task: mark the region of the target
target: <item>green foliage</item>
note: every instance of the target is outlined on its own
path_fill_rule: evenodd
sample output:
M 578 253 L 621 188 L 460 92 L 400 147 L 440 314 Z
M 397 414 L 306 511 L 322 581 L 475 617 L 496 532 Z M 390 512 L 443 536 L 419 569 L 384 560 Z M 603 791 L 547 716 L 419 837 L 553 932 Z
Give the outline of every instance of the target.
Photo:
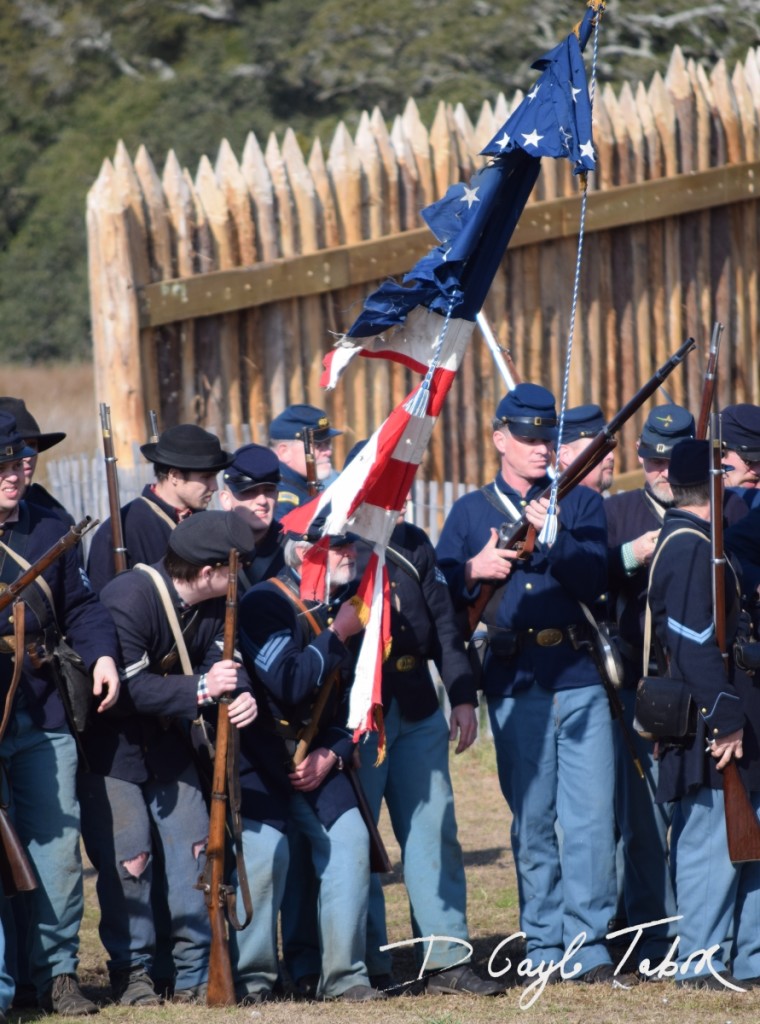
M 584 0 L 364 0 L 208 0 L 196 3 L 191 0 L 6 0 L 0 13 L 0 358 L 27 359 L 85 356 L 89 348 L 84 215 L 86 195 L 105 157 L 111 157 L 120 138 L 132 153 L 144 143 L 159 168 L 170 147 L 192 171 L 203 153 L 214 156 L 224 136 L 238 153 L 249 130 L 263 142 L 272 130 L 281 135 L 289 125 L 305 140 L 329 136 L 341 118 L 353 129 L 361 111 L 377 106 L 390 121 L 413 96 L 428 122 L 440 100 L 463 104 L 474 119 L 483 103 L 531 82 L 530 61 L 550 47 L 584 14 Z M 711 63 L 721 55 L 732 61 L 760 42 L 760 0 L 726 0 L 721 4 L 670 0 L 666 8 L 657 0 L 609 0 L 599 64 L 601 80 L 648 79 L 655 70 L 663 71 L 676 42 L 691 56 Z

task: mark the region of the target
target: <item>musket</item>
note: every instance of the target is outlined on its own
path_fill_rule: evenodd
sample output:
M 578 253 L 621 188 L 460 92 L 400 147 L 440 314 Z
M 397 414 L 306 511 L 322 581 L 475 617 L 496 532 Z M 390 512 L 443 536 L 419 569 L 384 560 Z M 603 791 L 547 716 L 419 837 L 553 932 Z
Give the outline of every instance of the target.
M 127 550 L 124 541 L 118 479 L 111 426 L 110 409 L 107 404 L 101 403 L 99 408 L 105 461 L 114 566 L 116 574 L 128 570 Z
M 228 748 L 231 741 L 228 711 L 229 698 L 221 697 L 218 706 L 212 787 L 209 817 L 209 835 L 206 852 L 206 868 L 197 885 L 205 894 L 205 900 L 209 915 L 211 935 L 208 976 L 207 1006 L 229 1006 L 237 1003 L 231 965 L 225 912 L 232 887 L 225 884 L 225 837 L 228 801 Z M 238 551 L 230 549 L 222 658 L 228 660 L 234 659 L 237 621 Z
M 317 477 L 316 460 L 314 448 L 314 427 L 303 426 L 303 437 L 306 471 L 307 487 L 309 498 L 315 497 L 319 492 L 321 488 Z
M 87 532 L 95 527 L 100 522 L 87 516 L 77 524 L 71 526 L 66 534 L 57 541 L 52 546 L 13 581 L 0 591 L 0 612 L 10 605 L 20 594 L 66 551 L 77 544 Z
M 729 674 L 730 654 L 727 647 L 725 590 L 726 562 L 723 540 L 723 481 L 722 448 L 718 413 L 712 413 L 710 419 L 711 467 L 711 548 L 713 608 L 716 642 L 721 653 L 725 672 Z M 760 860 L 760 823 L 743 784 L 736 762 L 733 757 L 722 770 L 724 794 L 724 807 L 729 855 L 732 863 Z
M 721 335 L 724 328 L 722 323 L 716 321 L 712 333 L 707 362 L 704 375 L 700 409 L 696 427 L 696 438 L 701 439 L 707 438 L 707 431 L 713 406 L 714 393 L 717 379 L 717 370 Z
M 558 502 L 568 494 L 592 469 L 596 467 L 617 444 L 616 435 L 622 427 L 655 392 L 695 346 L 694 338 L 688 338 L 670 358 L 609 421 L 606 425 L 559 475 L 556 481 Z M 532 552 L 536 537 L 536 531 L 524 514 L 514 524 L 506 522 L 500 527 L 497 546 L 503 549 L 520 549 L 524 557 Z M 468 609 L 468 622 L 470 634 L 474 631 L 487 605 L 498 588 L 497 584 L 485 581 L 481 585 L 478 597 Z M 550 485 L 539 497 L 548 497 L 551 491 Z

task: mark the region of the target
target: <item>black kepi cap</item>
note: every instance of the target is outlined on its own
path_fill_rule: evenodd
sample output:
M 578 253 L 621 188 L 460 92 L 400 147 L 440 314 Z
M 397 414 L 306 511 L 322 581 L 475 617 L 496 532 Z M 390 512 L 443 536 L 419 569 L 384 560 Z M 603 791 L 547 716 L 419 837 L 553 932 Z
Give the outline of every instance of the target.
M 312 429 L 314 442 L 322 442 L 341 434 L 343 432 L 331 427 L 329 419 L 324 411 L 307 404 L 295 404 L 288 407 L 271 422 L 269 432 L 270 441 L 293 440 L 304 440 L 304 429 Z
M 565 411 L 562 436 L 562 441 L 567 443 L 584 438 L 592 438 L 602 431 L 606 425 L 603 413 L 600 407 L 595 404 L 587 404 L 570 408 Z
M 174 528 L 169 537 L 168 546 L 176 554 L 190 564 L 198 566 L 214 566 L 227 564 L 230 550 L 235 548 L 242 557 L 250 556 L 255 547 L 255 538 L 251 528 L 240 515 L 231 511 L 210 510 L 197 512 L 184 519 Z
M 549 441 L 556 440 L 557 418 L 554 397 L 545 387 L 527 382 L 521 382 L 500 401 L 496 411 L 495 419 L 508 427 L 510 433 L 518 437 L 539 439 Z
M 699 440 L 691 438 L 679 441 L 673 446 L 668 471 L 668 479 L 671 486 L 684 487 L 692 487 L 704 485 L 709 481 L 711 467 L 710 458 L 710 442 L 706 440 Z
M 760 460 L 760 406 L 747 403 L 743 403 L 725 407 L 721 414 L 721 435 L 724 448 L 736 452 L 747 460 L 752 462 Z
M 644 424 L 639 441 L 638 453 L 642 458 L 661 459 L 670 459 L 674 446 L 680 441 L 694 438 L 696 428 L 694 419 L 688 409 L 672 404 L 658 406 L 651 410 Z
M 271 449 L 257 443 L 250 443 L 235 450 L 232 463 L 224 471 L 223 478 L 225 485 L 236 495 L 243 495 L 246 491 L 264 484 L 277 485 L 281 479 L 280 464 L 278 458 Z

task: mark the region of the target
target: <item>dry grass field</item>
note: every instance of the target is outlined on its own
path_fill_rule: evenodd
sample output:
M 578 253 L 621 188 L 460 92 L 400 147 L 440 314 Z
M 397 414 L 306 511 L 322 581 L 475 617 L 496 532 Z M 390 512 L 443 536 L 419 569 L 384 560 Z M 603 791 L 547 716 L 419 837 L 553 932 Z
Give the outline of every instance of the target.
M 520 990 L 510 990 L 497 999 L 476 1000 L 471 997 L 411 996 L 368 1005 L 279 1002 L 256 1007 L 219 1010 L 168 1005 L 154 1010 L 124 1008 L 108 1005 L 109 992 L 104 953 L 97 935 L 98 912 L 92 868 L 87 870 L 87 911 L 83 928 L 81 976 L 88 993 L 102 1004 L 101 1021 L 128 1024 L 161 1024 L 165 1022 L 248 1021 L 264 1024 L 476 1024 L 494 1024 L 523 1018 L 531 1024 L 618 1024 L 756 1024 L 760 1017 L 760 995 L 680 991 L 670 982 L 645 984 L 629 991 L 567 984 L 548 987 L 529 1009 L 520 1009 Z M 509 814 L 498 787 L 492 745 L 486 740 L 452 762 L 459 826 L 468 877 L 469 922 L 478 968 L 484 973 L 491 955 L 501 941 L 518 930 L 517 888 L 509 841 Z M 24 397 L 43 430 L 65 429 L 69 436 L 57 451 L 66 454 L 96 451 L 98 422 L 90 366 L 6 367 L 0 368 L 0 393 Z M 397 848 L 386 817 L 380 824 L 395 868 L 385 882 L 390 942 L 401 942 L 412 937 Z M 399 980 L 412 980 L 415 972 L 409 951 L 399 951 L 394 969 Z M 12 1013 L 13 1020 L 34 1021 L 45 1015 L 40 1012 Z M 44 455 L 40 463 L 40 475 L 44 483 Z
M 247 1008 L 214 1009 L 168 1005 L 152 1010 L 109 1006 L 105 957 L 97 936 L 97 908 L 92 871 L 87 872 L 87 912 L 82 938 L 82 978 L 89 995 L 101 1003 L 103 1024 L 175 1024 L 230 1021 L 260 1024 L 495 1024 L 522 1019 L 531 1024 L 750 1024 L 760 1020 L 760 993 L 740 995 L 706 992 L 682 992 L 671 982 L 645 984 L 630 990 L 568 984 L 549 986 L 529 1009 L 520 1009 L 520 991 L 512 989 L 496 999 L 478 1000 L 468 996 L 410 996 L 367 1005 L 286 1001 Z M 500 941 L 517 930 L 518 913 L 514 868 L 508 842 L 509 816 L 498 787 L 492 745 L 486 740 L 452 762 L 460 834 L 468 876 L 469 922 L 479 971 L 485 972 L 489 957 Z M 398 849 L 385 818 L 380 824 L 395 869 L 385 882 L 390 942 L 410 938 L 408 912 L 401 877 Z M 399 980 L 415 977 L 408 955 L 399 955 L 394 968 Z M 41 1013 L 12 1014 L 13 1020 L 34 1021 Z

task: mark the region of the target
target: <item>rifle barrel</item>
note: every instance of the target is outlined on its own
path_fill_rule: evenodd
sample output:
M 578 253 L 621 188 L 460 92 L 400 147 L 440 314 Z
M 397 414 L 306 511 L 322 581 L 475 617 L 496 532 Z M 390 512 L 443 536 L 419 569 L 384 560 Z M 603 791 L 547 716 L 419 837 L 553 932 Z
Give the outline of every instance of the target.
M 87 532 L 98 524 L 99 520 L 87 516 L 77 524 L 70 527 L 67 533 L 56 542 L 27 569 L 20 573 L 18 577 L 0 594 L 0 611 L 8 607 L 23 590 L 28 586 L 67 550 L 77 544 Z

